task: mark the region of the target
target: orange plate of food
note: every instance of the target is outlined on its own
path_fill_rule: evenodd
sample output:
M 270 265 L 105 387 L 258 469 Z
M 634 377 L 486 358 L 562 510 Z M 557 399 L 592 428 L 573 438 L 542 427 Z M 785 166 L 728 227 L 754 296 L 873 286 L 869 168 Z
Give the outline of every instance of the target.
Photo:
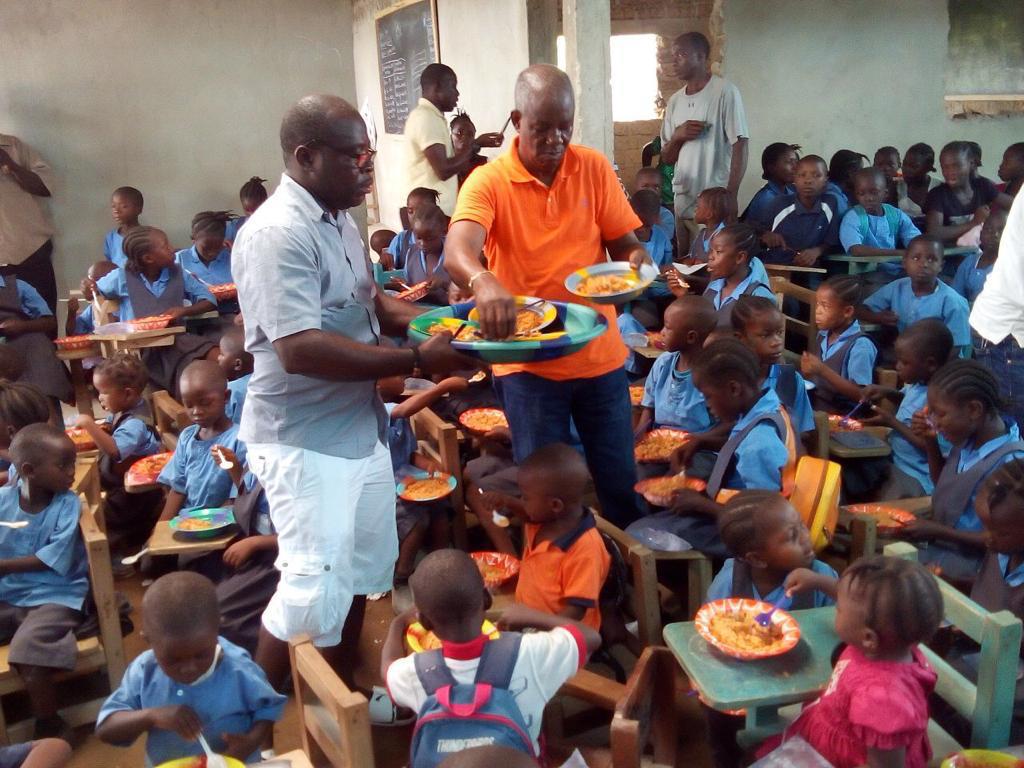
M 636 460 L 643 463 L 668 462 L 673 451 L 685 442 L 689 433 L 682 430 L 670 428 L 657 428 L 647 433 L 636 443 L 635 450 Z
M 77 335 L 73 336 L 67 336 L 53 340 L 57 350 L 68 351 L 86 349 L 98 343 L 88 335 Z
M 798 623 L 790 614 L 780 609 L 771 615 L 771 625 L 767 628 L 762 628 L 753 620 L 758 614 L 769 611 L 772 606 L 764 602 L 750 599 L 730 598 L 709 602 L 699 609 L 695 618 L 695 626 L 698 634 L 711 645 L 727 655 L 744 660 L 751 660 L 772 657 L 786 653 L 798 644 L 801 635 Z
M 182 758 L 173 760 L 160 764 L 155 768 L 207 768 L 207 757 L 205 755 Z M 245 768 L 244 763 L 230 756 L 222 755 L 227 764 L 228 768 Z
M 425 502 L 439 500 L 446 497 L 453 492 L 457 484 L 455 477 L 447 473 L 441 472 L 436 472 L 426 475 L 418 476 L 412 475 L 404 478 L 397 483 L 397 490 L 399 498 L 412 502 Z
M 505 414 L 501 409 L 493 408 L 470 408 L 459 415 L 458 420 L 461 425 L 472 433 L 483 434 L 500 427 L 508 428 L 509 424 Z
M 707 484 L 704 480 L 697 478 L 688 478 L 682 475 L 670 475 L 670 476 L 650 478 L 640 481 L 634 486 L 634 490 L 641 495 L 649 502 L 654 505 L 664 507 L 670 506 L 674 492 L 683 489 L 691 489 L 701 493 L 706 490 Z
M 95 449 L 96 445 L 93 439 L 84 429 L 78 428 L 70 428 L 65 431 L 74 444 L 77 452 L 89 451 Z
M 125 475 L 124 482 L 126 486 L 148 485 L 155 484 L 160 473 L 173 456 L 173 452 L 163 452 L 140 459 L 131 465 Z
M 637 385 L 633 385 L 629 387 L 630 398 L 632 406 L 636 407 L 641 405 L 645 389 L 644 384 L 639 384 Z
M 414 285 L 396 294 L 396 298 L 406 301 L 413 302 L 419 301 L 428 293 L 430 286 L 430 281 L 425 281 Z
M 969 749 L 951 755 L 941 763 L 941 768 L 1024 768 L 1024 761 L 1017 758 L 1012 755 L 992 750 L 974 749 Z
M 659 331 L 646 331 L 646 334 L 649 346 L 662 350 L 666 350 L 665 344 L 662 337 L 662 333 Z
M 213 285 L 209 286 L 209 290 L 218 301 L 235 299 L 237 296 L 237 288 L 235 283 L 225 283 L 223 284 Z
M 901 528 L 907 524 L 916 520 L 916 515 L 906 510 L 882 504 L 866 503 L 864 504 L 854 504 L 846 506 L 846 510 L 852 514 L 867 515 L 875 517 L 879 528 Z
M 518 575 L 520 567 L 520 561 L 513 556 L 504 553 L 489 551 L 471 552 L 470 555 L 476 563 L 481 573 L 486 587 L 495 589 Z
M 172 322 L 173 318 L 171 315 L 159 315 L 133 319 L 127 323 L 133 332 L 156 330 L 165 328 Z
M 848 418 L 836 414 L 828 415 L 829 431 L 859 431 L 863 429 L 863 424 L 856 419 Z
M 411 652 L 418 652 L 439 649 L 443 646 L 440 639 L 431 631 L 425 629 L 421 623 L 417 621 L 408 626 L 405 635 L 406 642 Z M 501 635 L 492 621 L 484 620 L 480 631 L 490 639 L 495 639 Z

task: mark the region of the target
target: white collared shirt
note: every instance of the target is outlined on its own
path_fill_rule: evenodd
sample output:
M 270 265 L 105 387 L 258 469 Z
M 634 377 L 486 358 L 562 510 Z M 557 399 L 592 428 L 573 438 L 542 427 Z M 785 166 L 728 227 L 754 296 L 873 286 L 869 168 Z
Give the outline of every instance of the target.
M 1011 334 L 1020 346 L 1024 346 L 1024 195 L 1017 195 L 1011 208 L 1002 236 L 997 259 L 983 289 L 976 299 L 970 317 L 970 325 L 983 337 L 993 343 L 998 343 Z

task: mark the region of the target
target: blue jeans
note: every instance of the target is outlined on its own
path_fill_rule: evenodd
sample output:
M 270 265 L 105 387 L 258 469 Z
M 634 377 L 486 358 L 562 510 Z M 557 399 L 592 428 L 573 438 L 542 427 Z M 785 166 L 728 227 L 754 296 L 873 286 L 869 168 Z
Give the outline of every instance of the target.
M 1019 426 L 1024 427 L 1024 351 L 1010 334 L 1001 343 L 994 344 L 980 338 L 977 334 L 972 332 L 974 344 L 974 355 L 977 361 L 981 363 L 995 376 L 1000 386 L 1000 392 L 1005 402 L 1005 411 L 1016 420 Z
M 631 407 L 626 372 L 621 368 L 598 377 L 558 381 L 547 379 L 528 373 L 519 373 L 495 377 L 495 388 L 501 401 L 511 428 L 514 460 L 519 465 L 536 450 L 551 443 L 562 442 L 571 445 L 570 421 L 576 426 L 595 485 L 603 516 L 622 528 L 638 517 L 635 491 L 636 471 L 634 460 Z

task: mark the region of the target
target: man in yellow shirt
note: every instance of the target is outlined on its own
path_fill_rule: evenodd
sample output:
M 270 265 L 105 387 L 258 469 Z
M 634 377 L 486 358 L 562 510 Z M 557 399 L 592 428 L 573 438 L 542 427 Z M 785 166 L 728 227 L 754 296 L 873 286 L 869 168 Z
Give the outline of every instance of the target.
M 407 118 L 404 131 L 407 149 L 405 194 L 417 187 L 433 189 L 439 193 L 439 206 L 447 216 L 451 216 L 454 210 L 458 189 L 458 174 L 468 169 L 472 157 L 482 147 L 500 147 L 503 139 L 500 133 L 482 134 L 456 154 L 453 148 L 450 129 L 443 113 L 455 110 L 459 96 L 456 74 L 449 66 L 433 62 L 425 68 L 420 77 L 422 97 Z
M 507 338 L 515 328 L 514 294 L 585 303 L 564 288 L 564 277 L 579 268 L 604 262 L 606 256 L 638 266 L 649 258 L 633 232 L 640 225 L 607 158 L 592 149 L 570 144 L 574 117 L 574 94 L 567 75 L 551 65 L 535 65 L 521 72 L 517 81 L 512 122 L 519 134 L 506 154 L 475 170 L 464 183 L 446 242 L 446 266 L 455 283 L 474 294 L 486 338 Z M 494 366 L 495 384 L 510 423 L 516 462 L 522 462 L 536 449 L 554 442 L 572 443 L 572 425 L 579 433 L 605 517 L 624 526 L 636 517 L 635 479 L 631 409 L 625 370 L 626 349 L 619 334 L 613 308 L 591 305 L 608 320 L 608 330 L 581 350 L 569 356 L 543 362 Z M 479 253 L 483 252 L 488 268 L 481 266 Z

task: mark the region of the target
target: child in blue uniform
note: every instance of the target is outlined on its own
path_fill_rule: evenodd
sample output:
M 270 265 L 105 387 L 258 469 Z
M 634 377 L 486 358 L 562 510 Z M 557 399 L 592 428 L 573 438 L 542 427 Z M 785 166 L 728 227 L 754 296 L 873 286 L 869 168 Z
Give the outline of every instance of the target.
M 0 488 L 0 520 L 9 523 L 29 523 L 23 528 L 0 527 L 0 628 L 0 642 L 10 644 L 8 659 L 25 683 L 36 724 L 35 737 L 55 736 L 68 728 L 58 714 L 58 693 L 52 677 L 57 670 L 73 670 L 78 657 L 74 631 L 83 620 L 82 609 L 89 589 L 85 548 L 79 530 L 79 498 L 69 490 L 75 477 L 75 447 L 65 433 L 50 424 L 38 423 L 24 427 L 13 439 L 10 449 L 12 462 L 21 478 L 18 483 Z
M 228 379 L 228 398 L 226 406 L 226 412 L 230 420 L 235 424 L 240 424 L 248 384 L 254 369 L 253 355 L 244 349 L 244 331 L 236 326 L 225 331 L 220 340 L 219 345 L 220 352 L 217 363 Z
M 845 215 L 840 226 L 839 239 L 846 252 L 855 256 L 902 256 L 910 241 L 921 234 L 920 230 L 914 225 L 909 216 L 898 208 L 884 202 L 888 189 L 884 173 L 875 167 L 858 170 L 854 177 L 854 186 L 857 203 Z M 876 272 L 882 280 L 901 276 L 902 268 L 899 262 L 884 262 L 879 264 Z
M 840 219 L 844 216 L 854 198 L 853 179 L 854 174 L 864 167 L 867 158 L 864 154 L 848 149 L 840 149 L 833 154 L 828 164 L 827 171 L 828 181 L 824 190 L 835 198 L 839 207 L 837 212 Z
M 90 289 L 105 297 L 120 300 L 119 317 L 122 322 L 155 315 L 169 315 L 176 321 L 216 309 L 216 301 L 205 284 L 175 263 L 174 254 L 165 233 L 155 227 L 139 226 L 129 232 L 123 244 L 127 264 L 89 284 Z M 216 340 L 189 333 L 176 334 L 173 346 L 149 348 L 143 351 L 143 359 L 155 384 L 177 396 L 181 371 L 193 360 L 204 358 L 215 360 L 217 355 Z
M 933 375 L 948 362 L 953 346 L 951 333 L 939 319 L 928 318 L 914 323 L 897 338 L 895 345 L 896 371 L 904 385 L 900 391 L 891 390 L 875 385 L 864 388 L 863 399 L 873 403 L 883 399 L 897 400 L 899 404 L 895 414 L 874 406 L 874 415 L 861 420 L 866 424 L 891 427 L 888 438 L 892 451 L 888 476 L 878 493 L 877 498 L 883 500 L 918 497 L 933 494 L 934 484 L 930 473 L 925 440 L 912 430 L 912 421 L 915 414 L 927 408 L 928 385 Z M 940 436 L 940 453 L 948 455 L 950 445 Z
M 191 225 L 191 236 L 193 245 L 176 253 L 175 260 L 181 268 L 207 286 L 215 286 L 233 283 L 230 244 L 226 238 L 228 223 L 232 221 L 231 213 L 227 211 L 203 211 L 194 216 Z M 232 299 L 219 302 L 217 309 L 222 314 L 235 314 L 238 310 L 237 300 Z
M 767 250 L 761 257 L 766 263 L 793 264 L 800 266 L 814 266 L 822 256 L 834 250 L 838 244 L 838 231 L 841 218 L 847 206 L 841 206 L 835 195 L 826 191 L 827 168 L 823 159 L 816 155 L 808 155 L 798 160 L 794 185 L 796 193 L 778 196 L 769 208 L 765 220 L 769 227 L 760 238 Z
M 57 358 L 51 339 L 58 332 L 56 319 L 43 298 L 31 285 L 9 274 L 0 278 L 0 343 L 4 343 L 16 350 L 24 361 L 25 369 L 19 379 L 35 386 L 46 395 L 56 400 L 71 401 L 72 389 L 65 367 Z
M 721 422 L 733 424 L 727 440 L 719 452 L 709 478 L 706 494 L 687 489 L 676 493 L 672 508 L 641 518 L 630 525 L 626 531 L 643 541 L 651 542 L 651 531 L 668 531 L 709 555 L 724 557 L 726 553 L 717 532 L 716 520 L 723 508 L 714 500 L 721 489 L 757 489 L 781 491 L 795 461 L 795 442 L 780 402 L 773 390 L 762 388 L 760 368 L 755 354 L 736 339 L 720 339 L 709 344 L 695 359 L 692 367 L 694 382 L 703 395 L 709 412 Z
M 161 520 L 169 520 L 183 509 L 205 508 L 222 506 L 236 494 L 230 474 L 219 468 L 217 448 L 229 449 L 235 457 L 227 459 L 243 467 L 246 460 L 246 446 L 238 437 L 238 427 L 226 416 L 227 380 L 221 369 L 211 361 L 196 361 L 189 365 L 181 376 L 182 402 L 194 423 L 181 431 L 173 456 L 158 476 L 158 482 L 169 489 L 161 516 Z
M 712 238 L 724 227 L 736 223 L 736 208 L 734 196 L 725 187 L 712 187 L 702 191 L 698 196 L 694 214 L 694 222 L 704 227 L 693 239 L 685 261 L 692 264 L 708 261 Z
M 214 585 L 202 575 L 182 571 L 158 578 L 147 590 L 142 602 L 143 630 L 152 649 L 141 654 L 130 664 L 118 689 L 105 701 L 97 720 L 96 733 L 103 742 L 127 747 L 141 735 L 146 734 L 146 758 L 154 765 L 185 756 L 204 754 L 197 738 L 202 733 L 213 751 L 248 763 L 259 760 L 260 745 L 270 736 L 274 722 L 280 718 L 287 698 L 273 690 L 262 670 L 245 651 L 219 636 L 220 619 Z
M 641 226 L 635 230 L 635 234 L 649 255 L 653 263 L 663 275 L 668 270 L 673 270 L 673 250 L 671 241 L 658 226 L 661 208 L 659 195 L 651 189 L 636 191 L 630 198 L 630 203 L 641 222 Z M 646 294 L 649 298 L 659 296 L 667 296 L 671 293 L 664 285 L 647 288 Z
M 430 281 L 430 288 L 422 302 L 435 305 L 448 305 L 448 289 L 451 281 L 444 264 L 444 246 L 447 228 L 447 218 L 438 206 L 426 206 L 420 208 L 412 215 L 410 226 L 415 241 L 413 247 L 409 250 L 405 267 L 407 283 L 411 286 L 426 281 Z
M 31 424 L 48 422 L 51 418 L 51 407 L 46 397 L 35 387 L 27 383 L 6 381 L 0 378 L 0 484 L 17 484 L 17 469 L 10 462 L 10 446 L 14 436 L 22 429 Z
M 139 217 L 143 211 L 144 201 L 142 193 L 134 187 L 126 186 L 115 189 L 111 197 L 111 210 L 113 219 L 116 225 L 106 236 L 104 242 L 104 258 L 118 267 L 123 267 L 125 263 L 125 257 L 122 245 L 124 237 L 128 230 L 139 225 Z
M 92 302 L 92 285 L 104 276 L 117 269 L 117 265 L 110 261 L 103 260 L 94 263 L 88 268 L 86 278 L 81 281 L 81 288 L 87 302 L 83 309 L 77 298 L 71 297 L 68 302 L 68 311 L 65 334 L 71 336 L 95 333 L 96 327 Z
M 783 142 L 774 142 L 765 147 L 761 155 L 762 177 L 767 183 L 753 196 L 741 217 L 742 221 L 749 224 L 758 231 L 762 232 L 771 230 L 771 222 L 766 218 L 775 198 L 795 193 L 794 183 L 796 167 L 799 157 L 800 146 Z
M 873 381 L 877 351 L 872 341 L 863 333 L 855 316 L 861 297 L 861 281 L 851 276 L 835 276 L 825 281 L 816 291 L 815 322 L 819 330 L 814 349 L 803 354 L 801 361 L 801 372 L 816 385 L 811 397 L 815 408 L 833 413 L 846 414 L 862 397 L 861 388 L 870 385 Z
M 981 252 L 967 254 L 961 262 L 953 278 L 952 287 L 972 305 L 974 301 L 981 292 L 998 256 L 999 245 L 1007 219 L 1007 211 L 1001 208 L 994 208 L 982 226 L 980 234 Z
M 923 235 L 912 240 L 903 258 L 903 266 L 907 275 L 880 288 L 865 301 L 858 311 L 859 320 L 896 327 L 900 332 L 916 321 L 928 317 L 939 317 L 952 331 L 955 346 L 966 349 L 971 342 L 968 320 L 969 310 L 966 300 L 939 278 L 943 262 L 943 247 L 941 241 L 930 235 Z
M 878 148 L 874 155 L 872 167 L 880 171 L 883 175 L 886 188 L 885 202 L 894 205 L 898 202 L 896 183 L 900 176 L 902 164 L 899 150 L 893 146 L 888 145 Z M 856 196 L 856 176 L 853 182 Z
M 662 176 L 660 170 L 654 167 L 642 167 L 636 173 L 634 185 L 634 191 L 649 189 L 657 194 L 659 198 L 659 203 L 662 203 Z M 672 211 L 663 204 L 661 204 L 657 226 L 672 243 L 675 236 L 675 221 Z
M 390 256 L 390 263 L 384 264 L 384 268 L 390 270 L 397 270 L 406 269 L 409 253 L 415 244 L 414 237 L 411 228 L 411 218 L 420 208 L 428 206 L 437 206 L 440 194 L 435 190 L 418 186 L 408 193 L 405 212 L 410 223 L 410 227 L 399 232 L 392 241 L 387 250 Z
M 89 434 L 100 452 L 100 472 L 101 486 L 106 493 L 105 520 L 112 553 L 124 553 L 133 550 L 148 538 L 160 509 L 162 494 L 159 490 L 128 494 L 124 488 L 124 473 L 135 461 L 162 451 L 162 445 L 152 425 L 149 406 L 141 396 L 148 379 L 148 373 L 140 359 L 128 353 L 122 353 L 113 358 L 105 360 L 93 370 L 93 382 L 100 404 L 110 415 L 99 424 L 89 415 L 78 415 L 75 424 Z
M 1024 447 L 1017 424 L 1000 413 L 1001 403 L 998 382 L 984 366 L 972 360 L 956 360 L 947 364 L 934 375 L 928 387 L 928 412 L 914 414 L 911 429 L 924 440 L 932 477 L 935 482 L 931 519 L 918 519 L 901 529 L 902 534 L 916 541 L 926 541 L 930 544 L 919 553 L 922 562 L 939 566 L 946 578 L 956 581 L 970 580 L 977 573 L 985 546 L 985 535 L 975 507 L 975 497 L 986 478 L 1001 464 L 1024 457 Z M 954 446 L 948 457 L 943 457 L 938 440 L 939 433 Z
M 707 272 L 711 279 L 703 295 L 711 300 L 718 315 L 718 325 L 729 326 L 734 303 L 743 295 L 761 296 L 774 300 L 774 296 L 766 280 L 755 270 L 752 257 L 757 247 L 757 236 L 753 229 L 745 224 L 734 224 L 722 228 L 712 237 Z
M 244 215 L 240 217 L 233 217 L 227 223 L 225 238 L 229 245 L 234 242 L 240 229 L 248 219 L 268 198 L 268 193 L 265 186 L 266 180 L 254 175 L 241 186 L 239 193 L 239 199 Z

